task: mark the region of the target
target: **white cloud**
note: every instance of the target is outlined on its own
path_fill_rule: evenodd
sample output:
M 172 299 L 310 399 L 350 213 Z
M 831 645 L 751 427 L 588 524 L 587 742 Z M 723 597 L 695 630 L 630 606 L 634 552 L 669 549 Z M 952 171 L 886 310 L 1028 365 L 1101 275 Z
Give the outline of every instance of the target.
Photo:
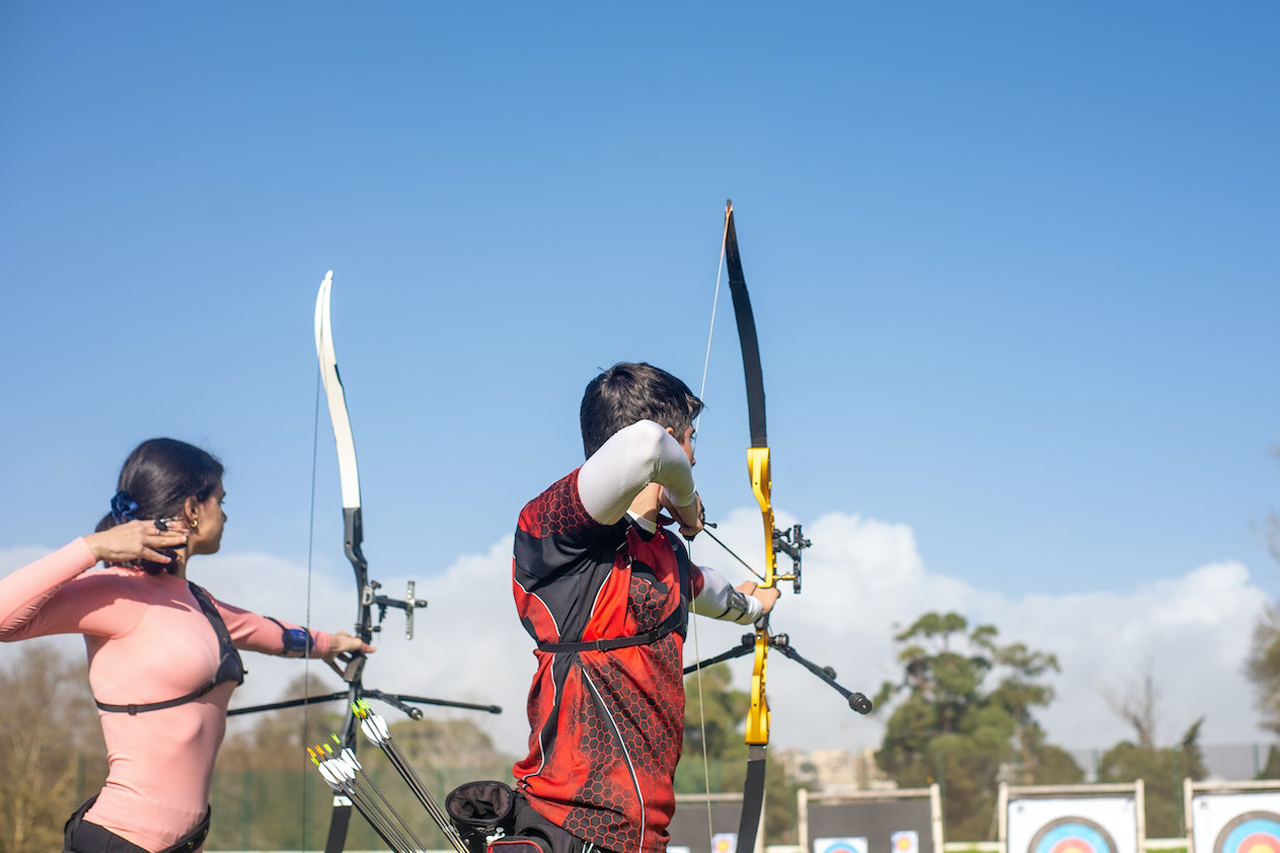
M 1149 664 L 1162 693 L 1160 738 L 1169 743 L 1199 716 L 1207 716 L 1201 743 L 1238 743 L 1268 740 L 1256 726 L 1251 690 L 1241 671 L 1252 627 L 1268 597 L 1239 562 L 1227 561 L 1194 568 L 1160 582 L 1123 591 L 1027 596 L 1017 600 L 929 570 L 922 561 L 910 526 L 834 512 L 818 519 L 805 529 L 814 546 L 806 553 L 803 595 L 785 597 L 775 614 L 774 629 L 788 634 L 796 650 L 818 664 L 835 667 L 844 686 L 873 695 L 883 680 L 897 678 L 891 635 L 927 611 L 953 610 L 999 628 L 1001 642 L 1018 642 L 1058 656 L 1063 672 L 1054 679 L 1058 699 L 1040 714 L 1052 741 L 1071 748 L 1108 747 L 1131 734 L 1104 702 L 1103 687 L 1123 693 Z M 533 668 L 532 643 L 517 621 L 510 591 L 510 539 L 504 536 L 483 553 L 462 555 L 442 575 L 418 577 L 417 594 L 431 603 L 418 613 L 415 639 L 404 639 L 402 613 L 391 611 L 365 673 L 365 685 L 393 692 L 503 706 L 502 716 L 427 708 L 427 714 L 462 713 L 480 722 L 506 752 L 521 753 L 527 736 L 524 700 Z M 775 745 L 856 749 L 878 745 L 882 721 L 855 715 L 838 695 L 794 662 L 775 654 L 770 657 L 769 681 Z M 303 621 L 306 614 L 306 567 L 268 555 L 245 553 L 201 558 L 192 576 L 225 600 L 285 619 Z M 311 624 L 329 630 L 348 629 L 355 618 L 355 588 L 346 564 L 325 560 L 311 574 Z M 248 655 L 249 675 L 234 704 L 271 701 L 305 664 Z M 715 532 L 750 562 L 761 563 L 759 514 L 745 510 L 732 513 Z M 686 647 L 688 661 L 736 646 L 744 628 L 699 619 Z M 733 579 L 746 573 L 712 543 L 698 540 L 693 559 L 716 566 Z M 45 551 L 26 548 L 0 552 L 0 572 L 7 572 Z M 386 594 L 401 596 L 410 576 L 377 575 Z M 734 663 L 736 684 L 746 686 L 751 663 L 745 658 Z M 340 686 L 323 665 L 312 662 L 310 668 Z M 0 646 L 0 663 L 18 650 Z

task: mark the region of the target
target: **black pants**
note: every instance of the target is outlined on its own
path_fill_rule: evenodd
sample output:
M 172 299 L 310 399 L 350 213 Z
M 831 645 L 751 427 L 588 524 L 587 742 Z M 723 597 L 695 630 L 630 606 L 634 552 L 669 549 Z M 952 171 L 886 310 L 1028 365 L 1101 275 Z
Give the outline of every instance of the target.
M 96 800 L 96 795 L 78 808 L 64 826 L 64 844 L 63 853 L 151 853 L 145 849 L 132 843 L 99 825 L 83 820 L 83 816 Z M 187 853 L 200 847 L 208 833 L 211 811 L 207 811 L 203 820 L 194 831 L 161 853 Z
M 150 853 L 144 849 L 130 842 L 102 827 L 87 821 L 81 821 L 66 842 L 63 853 Z

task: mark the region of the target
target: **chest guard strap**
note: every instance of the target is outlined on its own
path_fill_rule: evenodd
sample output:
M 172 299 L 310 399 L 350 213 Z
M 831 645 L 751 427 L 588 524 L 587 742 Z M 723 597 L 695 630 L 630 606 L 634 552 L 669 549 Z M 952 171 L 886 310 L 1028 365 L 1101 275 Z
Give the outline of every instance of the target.
M 225 681 L 235 681 L 237 685 L 243 683 L 245 670 L 227 629 L 214 603 L 205 590 L 191 582 L 187 582 L 190 590 L 201 610 L 210 623 L 218 640 L 220 656 L 220 665 L 213 680 L 189 693 L 177 698 L 156 703 L 119 705 L 100 702 L 95 697 L 95 703 L 101 711 L 133 714 L 170 708 L 199 699 Z
M 634 646 L 651 644 L 678 630 L 683 632 L 687 618 L 687 610 L 683 602 L 657 628 L 644 633 L 627 637 L 607 638 L 591 641 L 554 643 L 539 642 L 536 647 L 541 651 L 553 653 L 573 653 L 587 651 L 606 651 Z

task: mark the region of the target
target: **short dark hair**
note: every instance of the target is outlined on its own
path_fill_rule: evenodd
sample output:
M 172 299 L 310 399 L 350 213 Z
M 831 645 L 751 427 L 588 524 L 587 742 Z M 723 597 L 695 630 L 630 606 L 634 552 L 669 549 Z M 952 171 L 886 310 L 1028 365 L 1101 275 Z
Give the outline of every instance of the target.
M 580 422 L 585 454 L 589 458 L 616 432 L 641 420 L 653 420 L 665 428 L 671 428 L 679 438 L 691 426 L 704 405 L 680 379 L 661 369 L 646 363 L 617 363 L 594 378 L 586 387 L 580 409 Z
M 143 442 L 132 452 L 123 465 L 118 481 L 117 490 L 125 493 L 138 505 L 133 517 L 144 519 L 158 519 L 174 517 L 182 513 L 187 497 L 202 503 L 212 495 L 222 480 L 224 467 L 214 456 L 196 446 L 171 438 L 155 438 Z M 162 571 L 176 572 L 176 564 L 140 560 L 139 565 L 150 574 L 158 574 Z M 98 522 L 96 530 L 102 531 L 122 523 L 109 513 Z M 171 557 L 175 555 L 167 549 L 162 552 Z

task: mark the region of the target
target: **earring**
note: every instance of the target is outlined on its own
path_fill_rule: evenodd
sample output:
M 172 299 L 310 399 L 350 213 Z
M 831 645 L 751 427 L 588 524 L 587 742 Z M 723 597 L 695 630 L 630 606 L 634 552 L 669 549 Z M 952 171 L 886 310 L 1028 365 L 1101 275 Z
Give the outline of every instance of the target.
M 190 522 L 190 526 L 193 531 L 198 530 L 199 523 L 197 517 L 193 517 Z

